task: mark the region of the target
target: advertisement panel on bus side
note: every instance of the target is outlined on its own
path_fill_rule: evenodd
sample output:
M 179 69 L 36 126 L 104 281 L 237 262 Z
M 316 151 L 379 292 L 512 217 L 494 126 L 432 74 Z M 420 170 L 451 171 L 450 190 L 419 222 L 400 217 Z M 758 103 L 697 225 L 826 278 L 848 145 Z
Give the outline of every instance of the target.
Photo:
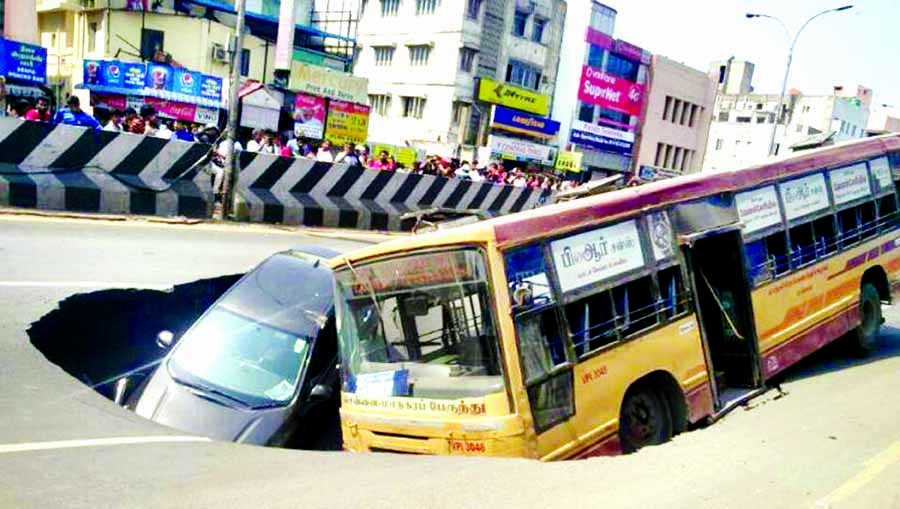
M 618 224 L 593 230 L 551 242 L 551 249 L 558 276 L 560 287 L 563 292 L 571 291 L 644 266 L 644 259 L 636 220 L 630 220 Z

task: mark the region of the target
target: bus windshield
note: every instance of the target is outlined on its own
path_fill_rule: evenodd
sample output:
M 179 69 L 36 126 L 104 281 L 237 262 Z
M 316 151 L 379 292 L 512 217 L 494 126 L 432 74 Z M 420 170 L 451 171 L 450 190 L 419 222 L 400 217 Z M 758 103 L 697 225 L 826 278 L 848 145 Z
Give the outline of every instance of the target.
M 337 291 L 338 332 L 342 357 L 343 390 L 361 397 L 383 397 L 392 396 L 443 399 L 478 397 L 505 390 L 504 379 L 501 372 L 497 337 L 490 311 L 490 294 L 483 254 L 474 247 L 398 257 L 357 266 L 346 264 L 336 273 Z

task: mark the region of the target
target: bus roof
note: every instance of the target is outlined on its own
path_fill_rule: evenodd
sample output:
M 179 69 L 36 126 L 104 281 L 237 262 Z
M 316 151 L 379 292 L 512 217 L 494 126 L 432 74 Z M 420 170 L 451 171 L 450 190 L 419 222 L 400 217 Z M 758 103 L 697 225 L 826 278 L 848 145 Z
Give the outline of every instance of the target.
M 541 207 L 499 217 L 460 227 L 402 238 L 352 251 L 335 259 L 332 264 L 335 268 L 346 259 L 353 261 L 387 253 L 434 246 L 496 241 L 501 245 L 513 245 L 578 229 L 633 214 L 637 211 L 650 209 L 695 199 L 713 194 L 753 187 L 791 175 L 800 175 L 814 170 L 837 166 L 894 151 L 900 151 L 900 134 L 889 134 L 812 150 L 739 170 L 718 172 L 700 172 L 575 200 Z

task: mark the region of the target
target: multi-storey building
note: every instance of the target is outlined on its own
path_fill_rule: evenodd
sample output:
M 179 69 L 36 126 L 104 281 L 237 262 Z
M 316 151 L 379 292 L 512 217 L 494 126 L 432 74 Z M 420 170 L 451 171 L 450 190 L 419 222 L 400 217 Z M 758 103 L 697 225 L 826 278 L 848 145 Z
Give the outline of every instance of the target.
M 618 172 L 630 172 L 634 165 L 633 154 L 636 137 L 641 128 L 644 111 L 650 53 L 642 48 L 612 37 L 617 11 L 594 0 L 575 3 L 569 8 L 560 60 L 559 81 L 554 99 L 553 114 L 561 121 L 560 139 L 565 148 L 581 153 L 582 166 L 595 176 Z
M 676 173 L 693 173 L 701 169 L 716 96 L 716 82 L 708 74 L 659 55 L 653 55 L 651 65 L 646 112 L 638 141 L 637 167 L 661 168 Z
M 554 92 L 566 4 L 563 0 L 372 0 L 363 3 L 358 32 L 359 54 L 353 74 L 368 78 L 371 112 L 369 135 L 373 141 L 402 145 L 413 145 L 437 154 L 471 157 L 479 144 L 496 155 L 538 163 L 553 163 L 547 147 L 556 143 L 536 133 L 540 143 L 529 137 L 528 124 L 548 121 L 550 97 Z M 501 107 L 525 114 L 534 114 L 537 118 L 524 123 L 525 134 L 512 142 L 489 131 L 496 125 L 495 113 Z M 547 152 L 536 161 L 528 159 L 538 152 Z
M 774 156 L 783 155 L 796 145 L 804 145 L 811 136 L 834 142 L 864 137 L 873 92 L 862 85 L 851 91 L 836 85 L 831 95 L 805 95 L 793 88 L 786 95 L 779 110 L 779 94 L 754 94 L 751 84 L 753 64 L 732 60 L 713 63 L 709 74 L 719 82 L 719 94 L 716 99 L 703 166 L 703 170 L 724 170 L 740 168 L 761 162 L 768 158 L 773 127 L 775 131 L 775 140 L 772 147 Z

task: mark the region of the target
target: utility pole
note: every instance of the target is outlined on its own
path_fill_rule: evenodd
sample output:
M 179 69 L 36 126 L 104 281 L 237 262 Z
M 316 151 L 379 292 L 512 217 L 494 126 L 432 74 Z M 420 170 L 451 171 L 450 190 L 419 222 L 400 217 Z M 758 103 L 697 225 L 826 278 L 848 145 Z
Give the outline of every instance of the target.
M 236 0 L 236 18 L 235 33 L 232 40 L 231 72 L 229 79 L 229 109 L 228 122 L 222 143 L 225 162 L 222 194 L 223 200 L 221 211 L 216 212 L 215 219 L 223 220 L 227 217 L 236 215 L 235 206 L 235 190 L 237 186 L 239 175 L 238 157 L 234 149 L 238 127 L 238 115 L 241 61 L 242 55 L 245 14 L 245 0 Z

